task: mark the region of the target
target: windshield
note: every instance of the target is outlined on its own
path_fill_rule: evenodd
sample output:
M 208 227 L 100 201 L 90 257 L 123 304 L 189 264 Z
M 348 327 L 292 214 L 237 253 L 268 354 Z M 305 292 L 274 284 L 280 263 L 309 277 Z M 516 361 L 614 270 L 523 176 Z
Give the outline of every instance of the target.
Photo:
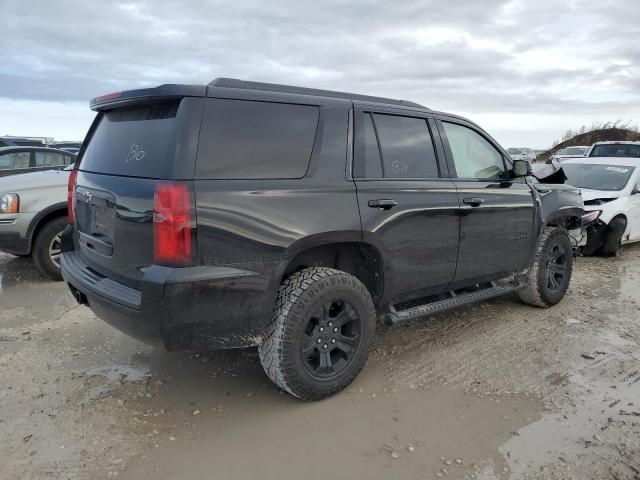
M 624 144 L 599 144 L 594 147 L 589 156 L 592 157 L 633 157 L 640 158 L 640 144 Z
M 580 147 L 569 147 L 561 149 L 559 152 L 558 150 L 558 155 L 571 155 L 580 156 L 585 154 L 586 148 Z
M 510 148 L 506 151 L 510 154 L 515 154 L 517 155 L 522 154 L 522 149 L 514 148 Z
M 581 188 L 597 190 L 618 191 L 624 189 L 635 167 L 610 165 L 590 164 L 569 164 L 563 163 L 562 167 L 568 179 L 567 183 L 576 187 Z

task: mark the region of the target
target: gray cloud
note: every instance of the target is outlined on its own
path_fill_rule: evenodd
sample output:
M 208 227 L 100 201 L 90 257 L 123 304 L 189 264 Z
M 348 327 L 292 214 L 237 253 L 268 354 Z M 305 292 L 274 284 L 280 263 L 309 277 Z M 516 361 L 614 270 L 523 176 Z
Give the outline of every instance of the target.
M 134 0 L 118 2 L 56 1 L 31 1 L 27 10 L 21 0 L 4 0 L 3 47 L 0 51 L 0 97 L 22 100 L 83 101 L 114 90 L 168 82 L 205 83 L 220 75 L 406 98 L 443 110 L 482 113 L 536 113 L 569 112 L 576 115 L 618 111 L 620 119 L 639 114 L 640 107 L 640 9 L 630 7 L 628 0 L 575 0 L 565 1 L 489 0 L 465 1 L 407 0 L 399 2 L 364 0 L 312 2 L 290 0 L 274 1 L 218 1 L 164 2 L 157 0 Z

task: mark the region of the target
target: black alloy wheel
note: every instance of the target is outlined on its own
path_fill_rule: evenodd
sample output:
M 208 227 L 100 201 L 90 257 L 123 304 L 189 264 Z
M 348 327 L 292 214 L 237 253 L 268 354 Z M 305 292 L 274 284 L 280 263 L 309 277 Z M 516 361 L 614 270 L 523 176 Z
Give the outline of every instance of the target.
M 344 300 L 339 299 L 323 304 L 314 311 L 307 323 L 301 344 L 301 352 L 304 364 L 309 374 L 317 378 L 327 379 L 338 375 L 349 365 L 358 349 L 362 336 L 360 319 L 357 312 L 351 304 Z
M 567 252 L 565 244 L 559 243 L 553 244 L 553 246 L 546 264 L 547 278 L 547 288 L 551 291 L 556 291 L 561 288 L 563 288 L 568 279 L 568 256 L 572 254 L 571 252 Z

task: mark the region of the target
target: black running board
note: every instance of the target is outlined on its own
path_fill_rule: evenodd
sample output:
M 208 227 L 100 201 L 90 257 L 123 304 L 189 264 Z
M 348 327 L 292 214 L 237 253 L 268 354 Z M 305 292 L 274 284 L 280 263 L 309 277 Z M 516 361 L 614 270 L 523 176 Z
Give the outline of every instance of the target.
M 402 310 L 397 310 L 391 305 L 390 312 L 384 315 L 384 322 L 388 325 L 392 325 L 403 321 L 410 320 L 435 314 L 454 308 L 484 300 L 504 295 L 520 289 L 526 285 L 522 282 L 515 280 L 508 283 L 499 285 L 494 283 L 489 287 L 471 292 L 457 294 L 453 291 L 449 292 L 450 298 L 436 301 Z

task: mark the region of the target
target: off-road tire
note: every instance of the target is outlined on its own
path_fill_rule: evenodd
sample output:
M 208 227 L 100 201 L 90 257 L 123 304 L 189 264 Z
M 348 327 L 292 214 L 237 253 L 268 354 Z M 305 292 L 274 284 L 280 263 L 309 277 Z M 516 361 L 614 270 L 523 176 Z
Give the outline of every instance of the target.
M 540 307 L 549 307 L 559 302 L 564 296 L 569 286 L 572 272 L 573 260 L 572 247 L 567 231 L 561 228 L 551 227 L 545 227 L 540 237 L 535 259 L 526 276 L 527 285 L 517 292 L 521 301 L 527 304 Z M 562 282 L 556 290 L 549 289 L 548 280 L 549 268 L 548 263 L 555 245 L 558 245 L 563 248 L 566 254 L 566 280 Z
M 602 247 L 598 250 L 598 254 L 606 257 L 609 256 L 616 256 L 619 247 L 626 228 L 626 222 L 624 218 L 616 217 L 611 220 L 607 226 L 607 232 Z
M 282 282 L 279 290 L 271 322 L 259 347 L 259 355 L 261 363 L 268 377 L 281 389 L 302 400 L 313 401 L 328 397 L 340 391 L 349 385 L 361 371 L 366 361 L 371 343 L 375 335 L 376 319 L 375 309 L 370 294 L 366 288 L 357 278 L 344 272 L 329 268 L 316 267 L 305 269 L 295 273 Z M 310 374 L 305 365 L 302 353 L 303 337 L 307 323 L 313 311 L 321 305 L 339 299 L 349 302 L 359 317 L 360 341 L 353 355 L 342 371 L 333 378 L 317 378 Z
M 63 216 L 52 219 L 42 226 L 38 232 L 32 251 L 33 260 L 37 268 L 45 275 L 51 279 L 57 281 L 62 281 L 60 269 L 52 260 L 49 254 L 49 247 L 54 237 L 60 234 L 68 224 L 67 216 Z

